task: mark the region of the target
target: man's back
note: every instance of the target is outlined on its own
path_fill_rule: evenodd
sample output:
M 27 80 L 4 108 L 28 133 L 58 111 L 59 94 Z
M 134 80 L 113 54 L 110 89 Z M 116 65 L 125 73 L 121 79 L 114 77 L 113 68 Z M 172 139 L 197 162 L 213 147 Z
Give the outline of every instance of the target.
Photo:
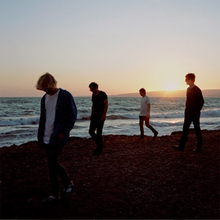
M 105 92 L 101 91 L 99 91 L 98 95 L 94 95 L 94 94 L 92 95 L 93 109 L 92 116 L 99 117 L 101 117 L 104 111 L 105 106 L 104 101 L 105 100 L 107 100 L 107 96 Z
M 199 87 L 195 86 L 191 88 L 189 87 L 187 90 L 187 94 L 186 107 L 186 111 L 189 112 L 199 112 L 201 110 L 204 103 L 204 99 L 203 98 L 202 93 Z

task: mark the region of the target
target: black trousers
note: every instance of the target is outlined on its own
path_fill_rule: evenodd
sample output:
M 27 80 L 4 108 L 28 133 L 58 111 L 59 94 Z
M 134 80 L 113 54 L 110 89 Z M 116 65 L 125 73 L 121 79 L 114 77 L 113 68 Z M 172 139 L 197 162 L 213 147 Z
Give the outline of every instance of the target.
M 139 123 L 140 129 L 141 137 L 144 137 L 144 132 L 143 123 L 145 122 L 146 127 L 147 127 L 155 134 L 158 132 L 150 125 L 149 121 L 149 117 L 143 116 L 139 116 Z
M 185 117 L 184 121 L 182 137 L 181 137 L 179 145 L 179 148 L 184 149 L 185 146 L 187 141 L 188 134 L 189 128 L 192 122 L 193 122 L 195 130 L 197 137 L 197 148 L 201 149 L 202 147 L 202 138 L 200 126 L 200 112 L 194 113 L 186 113 L 185 111 Z
M 96 143 L 97 147 L 97 150 L 102 150 L 103 144 L 102 136 L 102 132 L 104 124 L 104 122 L 103 122 L 99 119 L 91 119 L 90 124 L 89 133 L 93 139 Z M 96 134 L 95 132 L 96 130 Z
M 49 145 L 45 144 L 46 153 L 47 157 L 48 166 L 49 170 L 49 174 L 51 185 L 51 195 L 57 196 L 59 193 L 59 185 L 58 176 L 60 177 L 66 187 L 67 186 L 71 184 L 71 183 L 70 179 L 65 169 L 58 161 L 64 147 L 64 144 L 61 142 L 57 142 L 57 143 L 53 145 Z

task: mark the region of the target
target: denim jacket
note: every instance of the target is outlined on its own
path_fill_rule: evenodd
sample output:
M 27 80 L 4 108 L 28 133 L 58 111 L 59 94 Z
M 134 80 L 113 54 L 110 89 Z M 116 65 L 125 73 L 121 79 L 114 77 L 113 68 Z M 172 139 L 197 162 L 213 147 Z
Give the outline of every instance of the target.
M 65 145 L 68 142 L 69 134 L 75 123 L 77 115 L 77 109 L 74 100 L 72 96 L 68 91 L 61 89 L 60 89 L 57 101 L 54 125 L 54 129 L 52 135 L 51 134 L 49 145 L 52 145 L 58 141 L 58 134 L 61 133 L 65 136 L 62 141 Z M 44 143 L 44 132 L 46 119 L 45 98 L 46 93 L 42 98 L 41 101 L 41 112 L 39 124 L 38 135 L 38 142 L 41 147 Z

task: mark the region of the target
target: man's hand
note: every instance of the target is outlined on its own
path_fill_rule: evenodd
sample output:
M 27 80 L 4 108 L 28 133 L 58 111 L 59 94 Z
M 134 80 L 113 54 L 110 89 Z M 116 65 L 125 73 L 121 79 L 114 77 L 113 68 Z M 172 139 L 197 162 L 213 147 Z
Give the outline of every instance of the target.
M 106 118 L 106 116 L 104 115 L 102 115 L 101 120 L 101 122 L 104 122 Z
M 58 134 L 58 138 L 61 142 L 63 140 L 64 136 L 64 134 L 60 133 Z
M 45 148 L 43 144 L 39 144 L 39 149 L 42 150 Z

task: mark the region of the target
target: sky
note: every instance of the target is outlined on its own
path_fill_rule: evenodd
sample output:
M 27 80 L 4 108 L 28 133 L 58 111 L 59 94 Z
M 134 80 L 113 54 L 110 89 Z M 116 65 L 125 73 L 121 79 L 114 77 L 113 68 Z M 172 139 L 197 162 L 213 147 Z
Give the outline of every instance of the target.
M 46 72 L 51 73 L 58 82 L 58 86 L 71 92 L 73 96 L 91 96 L 88 86 L 91 82 L 98 82 L 100 90 L 105 91 L 108 95 L 112 95 L 137 92 L 142 86 L 148 91 L 173 90 L 185 90 L 187 87 L 185 83 L 185 75 L 189 72 L 196 73 L 196 84 L 202 89 L 220 89 L 220 79 L 220 0 L 0 0 L 0 97 L 42 96 L 44 92 L 36 90 L 35 85 L 39 77 Z

